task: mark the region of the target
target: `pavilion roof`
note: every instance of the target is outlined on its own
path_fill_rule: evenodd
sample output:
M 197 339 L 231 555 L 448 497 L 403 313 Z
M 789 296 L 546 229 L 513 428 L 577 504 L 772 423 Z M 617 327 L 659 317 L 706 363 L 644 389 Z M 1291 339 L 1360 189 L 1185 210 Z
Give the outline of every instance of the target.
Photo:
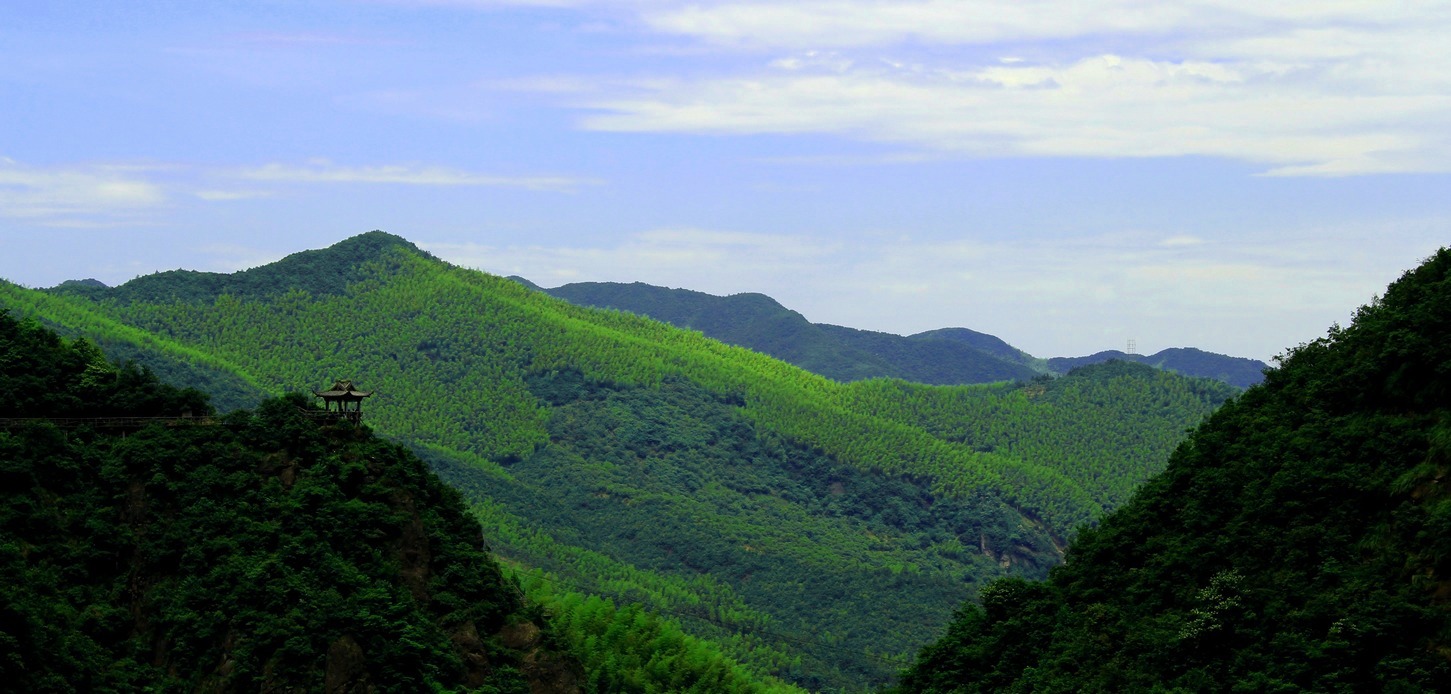
M 314 391 L 316 396 L 326 398 L 364 398 L 372 395 L 374 391 L 362 391 L 355 389 L 350 380 L 339 380 L 333 385 L 331 389 L 324 391 Z

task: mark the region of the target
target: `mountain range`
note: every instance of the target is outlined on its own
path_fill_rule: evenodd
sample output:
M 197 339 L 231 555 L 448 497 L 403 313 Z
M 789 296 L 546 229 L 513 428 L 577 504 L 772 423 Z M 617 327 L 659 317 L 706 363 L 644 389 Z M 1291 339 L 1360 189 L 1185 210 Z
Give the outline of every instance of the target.
M 583 282 L 545 289 L 519 276 L 510 279 L 578 305 L 623 310 L 702 332 L 706 336 L 761 352 L 840 382 L 885 377 L 939 385 L 982 383 L 1006 380 L 1027 380 L 1044 373 L 1065 374 L 1077 367 L 1113 360 L 1133 361 L 1195 377 L 1213 378 L 1244 389 L 1261 381 L 1268 365 L 1258 360 L 1221 355 L 1193 348 L 1170 348 L 1148 356 L 1110 350 L 1083 357 L 1036 358 L 995 336 L 960 327 L 933 330 L 906 336 L 812 322 L 764 294 L 746 293 L 722 297 L 684 289 L 674 289 L 639 283 Z

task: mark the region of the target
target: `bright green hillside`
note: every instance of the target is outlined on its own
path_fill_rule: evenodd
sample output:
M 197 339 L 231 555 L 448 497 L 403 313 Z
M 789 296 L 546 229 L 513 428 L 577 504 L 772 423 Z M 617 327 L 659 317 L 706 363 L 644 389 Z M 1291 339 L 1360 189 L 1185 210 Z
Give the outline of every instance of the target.
M 860 687 L 881 681 L 946 623 L 946 612 L 984 579 L 1008 573 L 1038 576 L 1059 559 L 1054 545 L 1122 499 L 1162 461 L 1181 435 L 1228 395 L 1224 388 L 1127 364 L 1087 370 L 1058 380 L 943 389 L 877 379 L 845 386 L 753 352 L 634 315 L 572 306 L 507 280 L 446 265 L 393 236 L 376 232 L 232 276 L 178 271 L 139 279 L 118 288 L 75 287 L 49 293 L 0 284 L 0 305 L 94 339 L 110 353 L 132 356 L 180 383 L 208 383 L 227 404 L 282 391 L 322 387 L 343 376 L 379 393 L 367 403 L 369 425 L 416 448 L 474 504 L 500 554 L 539 571 L 559 611 L 584 602 L 565 593 L 595 593 L 646 606 L 707 638 L 751 667 L 813 687 Z

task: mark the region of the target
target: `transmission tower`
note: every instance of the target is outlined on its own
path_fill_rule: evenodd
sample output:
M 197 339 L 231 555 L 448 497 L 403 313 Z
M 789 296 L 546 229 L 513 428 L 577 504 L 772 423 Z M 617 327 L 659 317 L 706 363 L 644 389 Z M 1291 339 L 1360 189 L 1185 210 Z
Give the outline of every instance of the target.
M 1127 339 L 1126 353 L 1132 355 L 1136 354 L 1136 341 L 1132 338 Z

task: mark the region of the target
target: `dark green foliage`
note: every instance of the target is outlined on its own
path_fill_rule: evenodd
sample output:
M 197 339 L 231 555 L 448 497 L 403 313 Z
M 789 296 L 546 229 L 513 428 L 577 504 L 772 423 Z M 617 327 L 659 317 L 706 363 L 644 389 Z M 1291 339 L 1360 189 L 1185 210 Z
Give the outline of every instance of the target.
M 981 590 L 982 605 L 965 604 L 942 640 L 925 650 L 903 680 L 901 691 L 1447 691 L 1451 680 L 1451 501 L 1442 483 L 1451 465 L 1451 251 L 1443 250 L 1391 286 L 1383 298 L 1357 312 L 1353 325 L 1289 352 L 1261 384 L 1219 410 L 1175 452 L 1166 470 L 1143 487 L 1130 502 L 1075 539 L 1067 560 L 1045 583 L 999 581 Z
M 957 334 L 945 340 L 926 333 L 909 339 L 896 335 L 823 324 L 814 324 L 764 294 L 747 293 L 721 297 L 683 289 L 672 289 L 639 283 L 577 283 L 543 290 L 525 280 L 525 285 L 579 305 L 618 309 L 640 314 L 684 328 L 698 330 L 712 338 L 767 354 L 837 381 L 851 381 L 884 376 L 931 384 L 966 384 L 1030 378 L 1038 373 L 1023 359 L 1004 357 L 999 346 L 981 341 L 962 340 Z
M 134 363 L 149 371 L 164 383 L 183 384 L 206 393 L 212 405 L 220 412 L 228 412 L 255 407 L 269 396 L 266 391 L 240 377 L 234 372 L 203 361 L 174 358 L 164 353 L 143 348 L 123 340 L 107 340 L 97 343 L 108 359 L 122 363 Z
M 325 680 L 392 691 L 485 687 L 484 691 L 527 691 L 520 654 L 489 639 L 522 611 L 521 595 L 483 548 L 479 528 L 453 492 L 407 451 L 351 426 L 328 426 L 303 413 L 307 401 L 293 395 L 217 420 L 179 419 L 111 433 L 98 423 L 65 430 L 43 419 L 0 429 L 0 681 L 17 691 L 132 691 L 142 689 L 322 689 Z M 47 330 L 0 315 L 0 414 L 32 418 L 209 415 L 204 396 L 162 385 L 138 367 L 109 367 L 87 341 L 65 342 Z
M 67 344 L 59 336 L 31 321 L 22 322 L 0 311 L 0 404 L 0 417 L 88 417 L 115 412 L 124 412 L 131 416 L 168 416 L 190 411 L 200 416 L 211 411 L 206 394 L 194 389 L 180 390 L 158 386 L 154 377 L 144 369 L 131 363 L 118 367 L 109 362 L 94 344 L 83 339 Z
M 1241 388 L 1246 388 L 1261 382 L 1268 365 L 1258 360 L 1223 355 L 1192 348 L 1168 348 L 1152 355 L 1130 354 L 1115 350 L 1110 350 L 1083 357 L 1062 357 L 1047 359 L 1047 368 L 1056 373 L 1064 373 L 1080 367 L 1112 360 L 1137 362 L 1172 371 L 1188 376 L 1214 379 Z
M 998 337 L 961 327 L 937 329 L 914 334 L 908 337 L 914 340 L 946 340 L 964 343 L 978 350 L 1008 361 L 1030 367 L 1036 370 L 1040 369 L 1039 360 L 1007 343 Z

